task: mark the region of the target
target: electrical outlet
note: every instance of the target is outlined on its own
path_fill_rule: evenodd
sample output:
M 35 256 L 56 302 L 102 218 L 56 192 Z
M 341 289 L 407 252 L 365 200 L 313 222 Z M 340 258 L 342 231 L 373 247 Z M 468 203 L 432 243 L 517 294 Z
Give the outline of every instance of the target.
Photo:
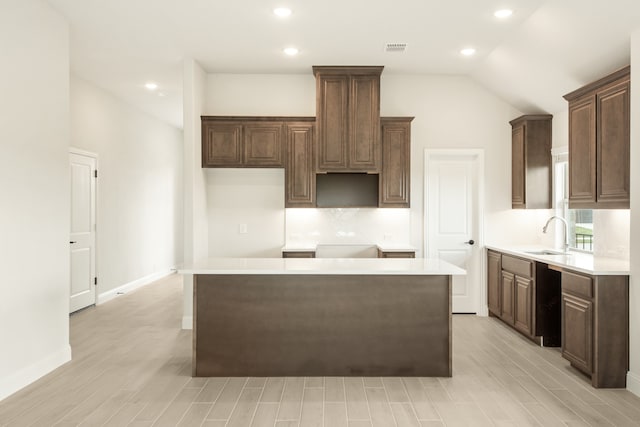
M 246 234 L 248 233 L 247 224 L 239 224 L 239 234 Z

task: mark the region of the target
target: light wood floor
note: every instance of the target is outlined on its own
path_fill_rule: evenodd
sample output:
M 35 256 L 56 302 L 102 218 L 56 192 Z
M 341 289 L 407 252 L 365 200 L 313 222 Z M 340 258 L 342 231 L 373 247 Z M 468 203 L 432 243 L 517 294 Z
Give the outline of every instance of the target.
M 500 426 L 612 425 L 621 426 L 640 425 L 640 399 L 625 390 L 596 390 L 561 358 L 557 350 L 537 347 L 494 319 L 471 316 L 454 316 L 454 377 L 448 378 L 190 378 L 191 332 L 180 330 L 182 298 L 180 276 L 170 277 L 98 307 L 88 309 L 71 317 L 71 338 L 73 361 L 0 403 L 0 426 L 100 426 L 269 426 L 286 427 L 293 426 L 362 427 L 495 425 Z

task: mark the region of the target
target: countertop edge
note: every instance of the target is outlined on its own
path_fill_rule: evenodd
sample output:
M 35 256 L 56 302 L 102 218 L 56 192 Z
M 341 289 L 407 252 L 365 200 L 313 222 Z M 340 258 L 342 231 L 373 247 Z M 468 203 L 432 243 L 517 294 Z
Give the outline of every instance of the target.
M 525 250 L 533 250 L 550 249 L 533 245 L 526 248 L 516 247 L 509 247 L 494 245 L 484 245 L 488 249 L 522 258 L 528 259 L 539 262 L 595 276 L 630 276 L 629 266 L 625 269 L 613 268 L 590 268 L 573 264 L 569 262 L 563 262 L 560 257 L 567 259 L 565 255 L 558 255 L 544 256 L 526 253 Z M 594 258 L 594 263 L 597 261 L 605 263 L 610 262 L 614 264 L 623 263 L 629 263 L 628 261 L 619 259 L 602 257 L 595 257 L 591 254 L 573 253 L 574 259 L 581 258 L 590 257 Z
M 180 274 L 255 275 L 415 275 L 437 275 L 460 276 L 466 275 L 466 271 L 445 261 L 437 259 L 410 258 L 270 258 L 210 258 L 190 264 L 179 266 L 176 271 Z

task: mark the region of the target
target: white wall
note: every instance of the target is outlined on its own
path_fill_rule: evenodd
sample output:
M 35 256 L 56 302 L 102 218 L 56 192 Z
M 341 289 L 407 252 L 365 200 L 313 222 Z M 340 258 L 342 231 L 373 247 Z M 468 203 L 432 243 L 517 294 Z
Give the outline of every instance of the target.
M 182 186 L 182 131 L 134 108 L 85 80 L 71 76 L 71 146 L 98 154 L 99 175 L 97 189 L 97 266 L 99 302 L 103 302 L 116 295 L 116 289 L 124 290 L 167 273 L 178 263 L 182 262 L 183 253 Z
M 397 208 L 330 208 L 316 209 L 297 208 L 293 209 L 286 209 L 286 245 L 293 247 L 304 247 L 320 244 L 374 244 L 379 243 L 388 244 L 408 244 L 411 240 L 411 209 Z
M 68 154 L 69 134 L 69 31 L 66 21 L 44 2 L 37 0 L 4 0 L 0 17 L 0 51 L 2 55 L 2 77 L 0 81 L 0 198 L 0 267 L 2 274 L 0 281 L 0 400 L 70 360 L 68 316 L 69 302 L 69 166 Z
M 185 264 L 208 257 L 208 229 L 206 184 L 203 170 L 201 166 L 201 122 L 200 117 L 203 113 L 205 100 L 206 73 L 194 59 L 186 58 L 183 62 L 183 81 L 184 149 L 183 153 L 184 167 L 184 257 Z M 193 307 L 192 301 L 193 287 L 193 275 L 184 275 L 183 280 L 183 311 L 182 328 L 191 330 Z
M 640 85 L 632 83 L 631 88 L 631 206 L 631 221 L 630 236 L 631 240 L 630 255 L 630 293 L 629 297 L 630 327 L 629 333 L 630 341 L 630 371 L 627 378 L 627 388 L 636 394 L 640 396 L 640 166 L 640 116 Z M 640 28 L 631 35 L 631 82 L 640 82 Z
M 216 257 L 281 257 L 281 249 L 284 244 L 285 212 L 283 208 L 285 203 L 284 188 L 284 169 L 206 169 L 209 241 L 209 256 Z M 247 226 L 243 233 L 240 229 L 241 225 Z

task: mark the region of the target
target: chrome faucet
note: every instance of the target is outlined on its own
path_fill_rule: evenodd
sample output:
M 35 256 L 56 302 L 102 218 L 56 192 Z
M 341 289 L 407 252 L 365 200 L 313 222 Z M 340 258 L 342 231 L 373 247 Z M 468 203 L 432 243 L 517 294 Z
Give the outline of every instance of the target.
M 567 252 L 569 248 L 569 244 L 568 225 L 567 221 L 563 218 L 559 216 L 555 216 L 550 217 L 547 221 L 543 228 L 543 233 L 546 233 L 548 227 L 550 223 L 553 219 L 557 219 L 561 221 L 564 225 L 563 229 L 564 231 L 564 252 Z

